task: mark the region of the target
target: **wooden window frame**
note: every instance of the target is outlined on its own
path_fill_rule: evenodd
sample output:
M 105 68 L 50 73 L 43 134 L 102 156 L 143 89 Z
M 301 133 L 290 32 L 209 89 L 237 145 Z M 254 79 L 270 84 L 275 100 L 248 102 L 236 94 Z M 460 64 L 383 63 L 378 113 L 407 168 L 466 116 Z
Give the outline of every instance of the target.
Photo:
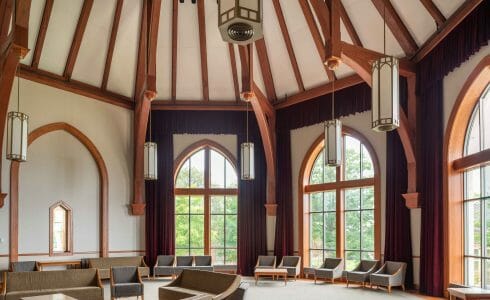
M 239 192 L 238 186 L 239 184 L 239 175 L 237 172 L 237 161 L 234 155 L 228 150 L 221 145 L 209 139 L 205 139 L 189 145 L 175 160 L 174 165 L 174 183 L 176 183 L 177 177 L 180 170 L 186 160 L 199 151 L 204 150 L 204 188 L 174 188 L 175 197 L 181 195 L 186 196 L 199 195 L 204 197 L 204 255 L 211 255 L 211 239 L 210 235 L 211 227 L 211 196 L 237 196 L 238 200 Z M 237 177 L 237 188 L 210 188 L 211 181 L 210 156 L 210 150 L 218 151 L 232 166 Z M 215 248 L 224 250 L 231 249 L 236 249 L 238 252 L 238 244 L 236 248 L 225 247 L 221 248 Z M 226 263 L 226 256 L 225 258 L 225 265 Z
M 306 154 L 299 173 L 298 204 L 299 244 L 300 242 L 299 254 L 302 258 L 302 267 L 309 266 L 309 226 L 309 193 L 316 191 L 325 191 L 325 188 L 336 191 L 336 249 L 337 257 L 345 257 L 345 243 L 344 234 L 345 230 L 344 221 L 344 203 L 343 190 L 347 188 L 369 186 L 374 186 L 374 255 L 375 259 L 380 259 L 381 255 L 381 185 L 379 161 L 372 145 L 364 136 L 355 130 L 344 125 L 342 128 L 342 135 L 350 136 L 360 141 L 367 149 L 372 161 L 374 170 L 374 174 L 373 178 L 346 181 L 342 180 L 343 176 L 343 167 L 337 167 L 336 176 L 336 182 L 313 185 L 309 185 L 310 176 L 315 160 L 324 147 L 324 137 L 323 133 L 317 138 Z
M 49 256 L 73 256 L 73 212 L 71 207 L 67 203 L 60 201 L 50 206 L 49 211 Z M 66 251 L 61 252 L 59 251 L 54 251 L 53 246 L 54 237 L 53 235 L 54 223 L 53 225 L 54 219 L 54 210 L 59 207 L 62 207 L 66 212 L 66 221 L 65 219 L 66 225 Z
M 444 140 L 443 159 L 443 186 L 444 199 L 443 203 L 444 223 L 444 282 L 446 290 L 450 283 L 464 284 L 464 207 L 463 203 L 464 195 L 464 171 L 471 168 L 487 164 L 490 156 L 490 151 L 485 150 L 464 157 L 464 150 L 466 134 L 475 106 L 489 83 L 490 73 L 490 55 L 486 55 L 479 63 L 467 78 L 457 98 L 448 121 Z

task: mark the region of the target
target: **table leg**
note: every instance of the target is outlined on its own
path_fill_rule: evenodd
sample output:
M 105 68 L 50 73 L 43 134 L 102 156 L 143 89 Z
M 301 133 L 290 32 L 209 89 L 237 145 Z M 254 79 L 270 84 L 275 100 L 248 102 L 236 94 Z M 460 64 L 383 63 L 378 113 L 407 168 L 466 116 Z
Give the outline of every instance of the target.
M 259 276 L 257 275 L 255 275 L 255 285 L 257 285 L 258 279 Z
M 285 274 L 284 277 L 285 287 L 287 284 L 287 274 Z

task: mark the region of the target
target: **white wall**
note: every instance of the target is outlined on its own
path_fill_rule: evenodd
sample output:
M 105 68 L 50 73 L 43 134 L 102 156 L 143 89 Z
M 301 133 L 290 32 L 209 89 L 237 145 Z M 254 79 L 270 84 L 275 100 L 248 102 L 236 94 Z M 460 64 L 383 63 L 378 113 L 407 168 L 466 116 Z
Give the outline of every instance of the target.
M 98 232 L 99 200 L 99 177 L 94 160 L 84 146 L 69 134 L 60 131 L 47 134 L 36 140 L 28 150 L 28 162 L 22 164 L 20 169 L 19 230 L 19 260 L 50 260 L 49 256 L 21 256 L 27 253 L 48 254 L 48 207 L 59 199 L 65 201 L 73 208 L 74 234 L 74 252 L 94 252 L 99 250 Z M 75 127 L 85 134 L 95 145 L 101 154 L 107 167 L 109 182 L 109 255 L 135 255 L 131 252 L 125 253 L 118 253 L 124 251 L 144 250 L 144 217 L 130 216 L 128 207 L 132 198 L 133 147 L 132 136 L 132 111 L 47 86 L 21 79 L 21 110 L 29 115 L 30 131 L 47 124 L 55 122 L 65 122 Z M 0 242 L 0 269 L 5 268 L 8 262 L 9 234 L 9 197 L 7 196 L 5 206 L 0 209 Z M 9 180 L 10 162 L 5 159 L 5 149 L 3 149 L 2 192 L 9 192 Z M 9 110 L 16 110 L 17 96 L 16 91 L 17 81 L 15 79 Z M 76 256 L 96 256 L 96 254 L 81 254 Z

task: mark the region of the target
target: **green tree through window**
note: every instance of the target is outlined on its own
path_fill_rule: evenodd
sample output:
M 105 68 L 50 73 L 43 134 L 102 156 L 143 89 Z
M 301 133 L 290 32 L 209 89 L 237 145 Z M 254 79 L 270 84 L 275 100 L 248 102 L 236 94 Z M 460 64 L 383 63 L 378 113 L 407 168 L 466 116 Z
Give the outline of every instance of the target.
M 238 230 L 237 226 L 238 204 L 238 184 L 236 171 L 230 159 L 226 157 L 222 151 L 210 146 L 202 146 L 192 152 L 180 166 L 177 173 L 175 185 L 175 248 L 176 255 L 212 255 L 214 264 L 237 264 L 237 242 Z

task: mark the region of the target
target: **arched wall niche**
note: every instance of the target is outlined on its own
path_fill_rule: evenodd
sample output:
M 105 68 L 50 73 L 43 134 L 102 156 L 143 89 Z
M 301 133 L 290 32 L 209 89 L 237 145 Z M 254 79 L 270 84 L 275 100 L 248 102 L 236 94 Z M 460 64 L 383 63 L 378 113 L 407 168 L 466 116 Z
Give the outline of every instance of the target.
M 95 145 L 88 137 L 75 127 L 65 122 L 58 122 L 45 125 L 38 128 L 29 133 L 28 142 L 29 147 L 35 141 L 42 136 L 55 131 L 64 131 L 70 134 L 86 147 L 96 164 L 99 175 L 100 189 L 99 193 L 100 205 L 100 240 L 99 244 L 100 246 L 99 253 L 103 257 L 108 257 L 108 174 L 106 165 L 100 153 Z M 18 209 L 19 197 L 19 171 L 20 163 L 12 161 L 10 168 L 10 231 L 9 258 L 10 262 L 18 261 L 18 226 L 19 222 L 18 217 L 19 213 Z

